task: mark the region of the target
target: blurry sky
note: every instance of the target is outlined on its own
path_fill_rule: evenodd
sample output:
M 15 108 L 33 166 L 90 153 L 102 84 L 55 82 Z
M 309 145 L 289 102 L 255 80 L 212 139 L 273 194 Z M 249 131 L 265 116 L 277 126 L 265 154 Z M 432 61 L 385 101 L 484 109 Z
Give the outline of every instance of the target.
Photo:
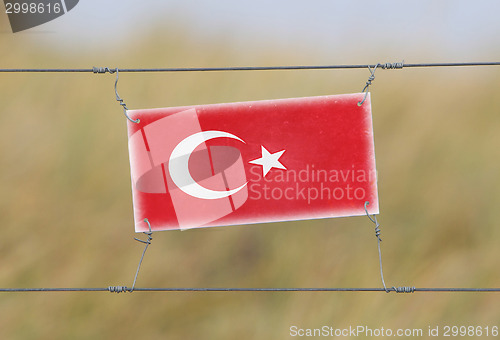
M 40 42 L 71 49 L 75 52 L 92 49 L 107 50 L 125 45 L 132 46 L 139 43 L 154 25 L 163 25 L 181 27 L 189 31 L 193 39 L 206 42 L 215 39 L 223 39 L 251 57 L 257 50 L 299 49 L 311 62 L 323 60 L 317 56 L 322 55 L 336 62 L 376 62 L 368 59 L 375 55 L 385 59 L 378 62 L 396 61 L 406 58 L 406 62 L 429 61 L 461 61 L 498 59 L 500 30 L 500 0 L 405 0 L 382 0 L 378 1 L 358 0 L 300 1 L 296 0 L 208 1 L 154 0 L 135 1 L 129 0 L 81 0 L 78 6 L 66 15 L 51 22 L 16 35 L 35 35 Z M 162 35 L 176 35 L 175 31 L 161 30 Z M 346 58 L 333 58 L 340 55 Z

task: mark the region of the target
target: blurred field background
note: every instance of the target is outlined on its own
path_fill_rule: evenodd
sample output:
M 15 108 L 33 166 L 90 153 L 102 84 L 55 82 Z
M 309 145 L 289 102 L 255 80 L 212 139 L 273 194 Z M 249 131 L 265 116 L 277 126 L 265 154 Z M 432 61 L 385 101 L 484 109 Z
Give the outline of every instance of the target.
M 0 74 L 0 227 L 0 287 L 106 287 L 110 285 L 131 285 L 143 246 L 134 239 L 126 128 L 126 121 L 113 95 L 114 75 L 82 74 Z M 471 68 L 378 70 L 371 90 L 380 199 L 384 269 L 387 286 L 446 287 L 500 287 L 500 230 L 497 225 L 500 202 L 499 158 L 500 97 L 498 93 L 499 67 Z M 500 326 L 500 294 L 440 293 L 399 295 L 380 293 L 153 293 L 114 294 L 104 293 L 0 293 L 0 339 L 287 339 L 290 326 L 312 328 L 327 325 L 341 328 L 360 325 L 376 328 L 424 328 L 439 325 L 467 325 Z M 349 218 L 155 233 L 140 272 L 137 287 L 380 287 L 377 247 L 372 224 L 366 217 Z M 52 49 L 37 43 L 37 34 L 25 35 L 15 41 L 9 33 L 0 34 L 0 67 L 154 67 L 355 63 L 397 61 L 391 53 L 377 52 L 346 60 L 294 49 L 262 50 L 250 59 L 223 38 L 202 42 L 192 37 L 194 30 L 173 23 L 156 26 L 135 45 L 122 44 L 101 53 Z M 249 72 L 150 74 L 120 74 L 119 93 L 131 109 L 360 92 L 369 74 L 367 70 L 343 71 Z M 498 60 L 499 54 L 493 50 L 482 60 Z M 429 61 L 430 55 L 422 50 L 422 59 L 407 62 Z M 9 31 L 5 17 L 0 16 L 2 30 Z

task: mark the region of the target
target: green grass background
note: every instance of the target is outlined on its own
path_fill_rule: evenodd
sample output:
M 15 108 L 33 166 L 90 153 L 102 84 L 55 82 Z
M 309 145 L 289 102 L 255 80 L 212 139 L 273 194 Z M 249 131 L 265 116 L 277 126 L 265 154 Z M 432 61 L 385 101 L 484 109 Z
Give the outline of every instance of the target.
M 125 116 L 113 97 L 114 75 L 74 74 L 0 74 L 0 287 L 100 287 L 131 284 L 143 247 L 134 238 Z M 498 225 L 500 154 L 500 97 L 498 93 L 499 68 L 470 68 L 378 70 L 371 90 L 381 214 L 382 246 L 386 281 L 389 286 L 446 287 L 500 287 L 500 229 Z M 327 325 L 338 327 L 364 325 L 375 328 L 425 328 L 437 325 L 500 325 L 499 293 L 419 293 L 403 295 L 379 293 L 159 293 L 110 294 L 104 293 L 0 293 L 0 339 L 288 339 L 290 326 L 312 328 Z M 365 217 L 321 220 L 155 233 L 140 273 L 138 287 L 380 287 L 377 247 L 372 223 Z M 119 93 L 131 109 L 360 92 L 369 74 L 367 70 L 345 71 L 244 72 L 156 74 L 120 74 Z M 263 51 L 251 61 L 224 41 L 198 42 L 180 27 L 163 27 L 156 31 L 172 31 L 171 38 L 152 33 L 139 44 L 118 46 L 103 53 L 79 53 L 39 45 L 36 34 L 13 37 L 11 33 L 0 33 L 0 67 L 122 67 L 263 65 L 331 63 L 325 56 L 309 51 Z M 367 53 L 360 62 L 375 62 Z M 5 19 L 0 24 L 8 32 Z

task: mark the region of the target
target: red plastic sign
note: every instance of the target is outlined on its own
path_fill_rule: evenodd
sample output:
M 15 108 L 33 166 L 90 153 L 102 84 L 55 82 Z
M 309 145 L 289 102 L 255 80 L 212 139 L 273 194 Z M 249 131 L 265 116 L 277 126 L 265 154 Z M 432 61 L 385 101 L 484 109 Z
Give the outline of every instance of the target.
M 148 231 L 143 219 L 148 218 L 153 231 L 322 218 L 363 215 L 365 201 L 369 201 L 369 214 L 378 214 L 378 202 L 372 120 L 369 95 L 363 105 L 357 106 L 365 94 L 355 94 L 181 107 L 127 111 L 132 119 L 140 119 L 139 123 L 128 122 L 129 145 L 135 225 L 136 232 Z

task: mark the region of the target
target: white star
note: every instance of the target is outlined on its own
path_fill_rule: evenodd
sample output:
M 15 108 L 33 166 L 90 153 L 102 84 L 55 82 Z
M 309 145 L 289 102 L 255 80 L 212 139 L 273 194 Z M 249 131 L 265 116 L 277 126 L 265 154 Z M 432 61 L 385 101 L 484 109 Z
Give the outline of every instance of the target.
M 265 177 L 269 171 L 273 168 L 277 168 L 287 170 L 285 166 L 279 162 L 279 159 L 286 150 L 282 150 L 271 154 L 264 146 L 261 146 L 262 157 L 248 162 L 250 163 L 263 166 L 263 176 Z

